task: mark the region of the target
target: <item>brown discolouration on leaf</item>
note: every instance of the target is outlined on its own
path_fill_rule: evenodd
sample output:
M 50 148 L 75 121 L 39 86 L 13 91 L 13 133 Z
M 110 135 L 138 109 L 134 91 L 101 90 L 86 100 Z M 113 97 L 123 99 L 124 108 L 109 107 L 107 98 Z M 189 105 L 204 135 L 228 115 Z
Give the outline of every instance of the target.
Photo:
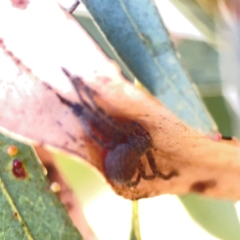
M 193 192 L 203 193 L 204 192 L 208 189 L 210 188 L 214 188 L 216 185 L 217 184 L 215 180 L 206 180 L 202 181 L 199 181 L 192 184 L 190 188 L 190 191 Z
M 3 39 L 0 38 L 0 46 L 5 54 L 12 60 L 19 69 L 19 70 L 22 69 L 27 73 L 29 74 L 31 73 L 31 69 L 30 69 L 23 64 L 22 63 L 20 59 L 15 56 L 12 52 L 7 49 L 3 40 Z
M 37 4 L 41 5 L 41 1 L 33 1 L 30 5 L 35 3 L 37 7 L 29 12 L 30 7 L 23 11 L 15 11 L 6 8 L 2 9 L 0 0 L 0 25 L 1 31 L 0 41 L 4 39 L 0 47 L 0 59 L 1 63 L 0 74 L 0 108 L 2 113 L 0 117 L 0 124 L 3 128 L 32 140 L 45 146 L 51 146 L 76 155 L 94 166 L 105 176 L 103 165 L 104 157 L 104 150 L 86 134 L 80 121 L 66 105 L 62 104 L 56 95 L 56 92 L 71 102 L 80 102 L 69 81 L 61 70 L 61 66 L 82 78 L 84 82 L 96 92 L 94 96 L 97 103 L 110 116 L 137 122 L 150 133 L 154 145 L 153 152 L 158 169 L 167 174 L 173 169 L 178 171 L 179 176 L 166 181 L 160 178 L 148 181 L 142 179 L 138 185 L 130 188 L 119 184 L 113 184 L 111 179 L 106 179 L 118 194 L 129 199 L 135 199 L 154 196 L 165 193 L 178 194 L 185 194 L 190 192 L 190 186 L 202 179 L 213 179 L 218 183 L 213 187 L 201 192 L 207 196 L 235 200 L 240 200 L 240 149 L 237 144 L 231 144 L 232 141 L 213 141 L 200 132 L 188 127 L 153 97 L 138 89 L 123 78 L 119 71 L 86 34 L 84 30 L 76 24 L 70 15 L 65 15 L 57 5 L 49 2 L 48 11 L 40 10 Z M 151 173 L 144 155 L 142 161 L 148 173 Z M 11 24 L 12 16 L 18 17 L 18 21 Z M 48 36 L 52 29 L 56 31 L 54 35 Z M 4 26 L 4 22 L 9 22 L 9 27 Z M 17 67 L 14 59 L 19 59 Z M 42 81 L 46 82 L 51 87 L 47 87 Z M 12 56 L 6 53 L 11 50 Z M 11 40 L 17 38 L 17 43 Z M 21 35 L 17 30 L 21 28 Z M 34 29 L 29 30 L 33 24 Z M 19 75 L 19 69 L 23 72 Z

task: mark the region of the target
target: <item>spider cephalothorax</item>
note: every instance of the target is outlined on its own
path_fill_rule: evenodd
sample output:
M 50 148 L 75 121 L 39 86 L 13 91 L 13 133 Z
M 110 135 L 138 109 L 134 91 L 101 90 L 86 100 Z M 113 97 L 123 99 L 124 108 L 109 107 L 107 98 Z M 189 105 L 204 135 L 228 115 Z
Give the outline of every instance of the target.
M 153 146 L 153 142 L 149 132 L 142 127 L 139 123 L 129 120 L 116 119 L 106 114 L 102 108 L 98 106 L 94 99 L 94 91 L 86 85 L 84 83 L 80 77 L 71 75 L 69 72 L 63 69 L 64 72 L 71 81 L 76 90 L 81 103 L 72 103 L 58 94 L 57 95 L 62 102 L 71 108 L 73 112 L 79 119 L 87 135 L 96 142 L 99 146 L 107 151 L 104 163 L 104 169 L 106 177 L 114 183 L 127 185 L 128 187 L 135 186 L 139 183 L 140 179 L 151 180 L 157 177 L 167 180 L 177 175 L 177 171 L 173 171 L 168 174 L 164 174 L 160 171 L 157 168 L 154 157 L 151 150 Z M 147 175 L 141 160 L 141 157 L 146 154 L 152 173 L 151 175 Z M 138 175 L 136 180 L 132 180 L 137 170 L 138 170 Z

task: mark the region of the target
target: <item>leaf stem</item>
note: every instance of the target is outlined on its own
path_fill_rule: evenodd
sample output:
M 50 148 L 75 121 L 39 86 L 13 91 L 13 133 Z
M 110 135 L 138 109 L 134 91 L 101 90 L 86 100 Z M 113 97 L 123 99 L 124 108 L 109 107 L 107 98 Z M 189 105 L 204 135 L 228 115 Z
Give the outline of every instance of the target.
M 139 221 L 138 206 L 138 201 L 132 201 L 132 223 L 130 236 L 130 240 L 141 240 L 140 227 Z

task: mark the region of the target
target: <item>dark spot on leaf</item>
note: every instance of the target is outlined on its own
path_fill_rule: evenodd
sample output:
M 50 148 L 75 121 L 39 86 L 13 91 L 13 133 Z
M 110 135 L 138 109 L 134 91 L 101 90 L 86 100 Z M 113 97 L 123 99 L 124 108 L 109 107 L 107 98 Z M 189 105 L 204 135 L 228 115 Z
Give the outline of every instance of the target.
M 71 134 L 67 132 L 66 133 L 73 142 L 77 142 L 77 139 Z
M 192 184 L 190 188 L 190 191 L 197 192 L 201 193 L 205 191 L 206 189 L 215 187 L 216 185 L 216 181 L 211 179 L 212 180 L 199 181 Z
M 42 85 L 48 89 L 48 90 L 52 90 L 52 87 L 48 84 L 44 82 L 42 82 Z
M 14 217 L 17 218 L 18 218 L 18 216 L 17 212 L 14 212 Z
M 228 136 L 222 136 L 223 141 L 224 140 L 228 140 L 231 141 L 232 139 L 232 137 Z
M 12 167 L 12 171 L 13 175 L 17 178 L 23 179 L 27 177 L 27 173 L 23 165 L 21 160 L 17 159 L 16 158 L 13 162 Z
M 60 121 L 56 121 L 57 125 L 62 126 L 62 123 Z
M 11 57 L 13 56 L 13 53 L 10 51 L 5 52 Z
M 17 65 L 18 65 L 22 62 L 18 59 L 15 59 L 16 66 Z

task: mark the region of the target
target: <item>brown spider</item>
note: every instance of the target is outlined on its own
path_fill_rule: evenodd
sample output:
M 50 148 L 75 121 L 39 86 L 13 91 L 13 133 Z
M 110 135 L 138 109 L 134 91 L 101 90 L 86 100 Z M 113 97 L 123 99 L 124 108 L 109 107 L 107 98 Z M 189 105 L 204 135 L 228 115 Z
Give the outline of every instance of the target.
M 135 186 L 139 183 L 141 178 L 147 180 L 151 180 L 157 177 L 167 180 L 179 174 L 175 171 L 173 171 L 168 174 L 164 174 L 158 170 L 151 149 L 154 146 L 149 132 L 136 122 L 128 120 L 122 120 L 113 118 L 107 115 L 103 109 L 97 105 L 94 99 L 94 91 L 86 85 L 84 83 L 80 77 L 71 75 L 67 70 L 63 69 L 63 71 L 71 81 L 78 95 L 81 104 L 71 102 L 57 94 L 60 101 L 70 107 L 75 115 L 78 117 L 87 135 L 93 139 L 99 146 L 107 151 L 106 157 L 104 161 L 104 169 L 106 177 L 115 183 L 119 184 L 123 184 L 129 187 Z M 150 168 L 153 174 L 149 175 L 146 174 L 144 167 L 141 161 L 141 157 L 146 154 Z M 132 179 L 138 169 L 139 172 L 136 180 L 132 181 Z M 87 102 L 84 98 L 82 92 L 88 98 Z

